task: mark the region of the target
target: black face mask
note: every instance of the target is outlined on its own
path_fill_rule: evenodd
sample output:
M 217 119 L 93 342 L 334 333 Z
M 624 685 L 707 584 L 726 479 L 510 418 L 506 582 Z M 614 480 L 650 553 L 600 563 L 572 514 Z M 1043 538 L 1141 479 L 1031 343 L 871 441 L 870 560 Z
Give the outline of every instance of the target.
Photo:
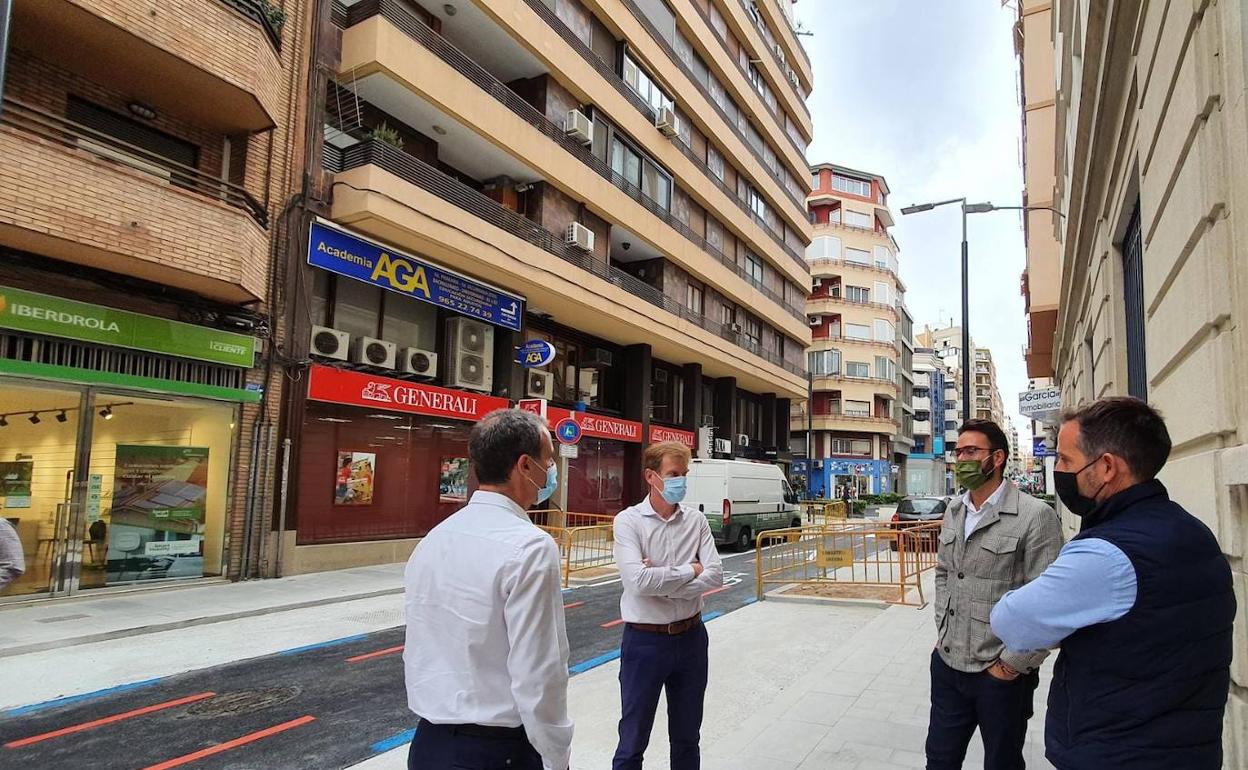
M 1097 462 L 1100 458 L 1098 457 L 1077 471 L 1073 472 L 1061 471 L 1054 471 L 1054 483 L 1057 494 L 1064 506 L 1074 514 L 1081 517 L 1088 515 L 1098 507 L 1095 497 L 1105 485 L 1098 488 L 1096 493 L 1091 497 L 1084 496 L 1079 492 L 1077 478 L 1085 470 Z

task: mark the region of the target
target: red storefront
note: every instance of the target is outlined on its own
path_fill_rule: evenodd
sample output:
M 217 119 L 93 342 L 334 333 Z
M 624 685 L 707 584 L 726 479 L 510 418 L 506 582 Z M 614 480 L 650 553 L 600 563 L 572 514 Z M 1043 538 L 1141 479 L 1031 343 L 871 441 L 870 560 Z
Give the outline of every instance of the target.
M 465 504 L 468 486 L 467 437 L 472 425 L 491 410 L 510 406 L 506 399 L 314 364 L 309 370 L 308 397 L 301 438 L 297 489 L 291 501 L 297 512 L 298 545 L 418 537 Z
M 562 419 L 573 418 L 582 428 L 582 437 L 577 446 L 577 458 L 567 460 L 565 473 L 561 474 L 562 484 L 566 486 L 566 510 L 579 513 L 614 514 L 636 502 L 625 499 L 625 491 L 629 485 L 625 476 L 627 453 L 641 451 L 642 437 L 642 426 L 639 422 L 586 412 L 577 412 L 549 405 L 546 409 L 547 423 L 553 429 Z M 521 401 L 519 407 L 540 414 L 542 406 L 532 401 Z

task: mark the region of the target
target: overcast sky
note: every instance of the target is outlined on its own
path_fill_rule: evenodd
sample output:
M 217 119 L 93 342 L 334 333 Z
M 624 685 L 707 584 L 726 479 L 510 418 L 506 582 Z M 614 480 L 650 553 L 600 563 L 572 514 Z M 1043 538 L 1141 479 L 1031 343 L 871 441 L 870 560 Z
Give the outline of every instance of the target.
M 807 155 L 811 163 L 831 162 L 884 175 L 891 190 L 889 203 L 899 224 L 892 230 L 900 246 L 901 276 L 907 287 L 906 302 L 914 318 L 916 334 L 926 325 L 945 326 L 960 316 L 960 215 L 955 205 L 904 217 L 899 210 L 909 204 L 959 197 L 1005 205 L 1020 205 L 1022 191 L 1017 66 L 1010 32 L 1016 13 L 998 0 L 798 0 L 795 16 L 814 36 L 802 38 L 812 58 L 816 85 L 809 101 L 816 133 Z M 1021 220 L 1016 211 L 970 215 L 970 330 L 975 345 L 992 349 L 1005 410 L 1020 432 L 1020 442 L 1029 435 L 1029 423 L 1017 414 L 1017 394 L 1028 386 L 1021 350 L 1026 342 L 1026 321 L 1019 286 L 1025 260 Z

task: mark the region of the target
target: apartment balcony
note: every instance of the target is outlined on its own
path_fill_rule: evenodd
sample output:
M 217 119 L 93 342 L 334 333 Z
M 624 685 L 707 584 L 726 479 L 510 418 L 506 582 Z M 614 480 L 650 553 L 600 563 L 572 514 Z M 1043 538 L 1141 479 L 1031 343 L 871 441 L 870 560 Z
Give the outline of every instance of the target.
M 1029 343 L 1024 349 L 1024 356 L 1027 366 L 1027 374 L 1029 378 L 1041 378 L 1053 376 L 1053 351 L 1058 311 L 1054 310 L 1030 310 L 1028 317 L 1028 327 Z
M 596 254 L 578 249 L 544 227 L 388 143 L 370 139 L 338 152 L 327 146 L 326 168 L 336 172 L 332 219 L 470 274 L 500 283 L 526 296 L 532 307 L 540 307 L 560 323 L 623 345 L 649 343 L 656 357 L 675 362 L 700 361 L 709 377 L 736 376 L 741 387 L 757 392 L 776 392 L 792 398 L 807 394 L 806 368 L 784 360 L 777 352 L 765 349 L 733 328 L 696 313 L 663 292 L 613 266 Z
M 811 416 L 809 428 L 815 431 L 870 433 L 893 435 L 899 430 L 899 423 L 891 418 L 866 415 L 822 414 L 817 413 Z M 802 432 L 808 430 L 808 422 L 804 412 L 799 409 L 791 416 L 790 429 L 794 432 Z
M 133 99 L 159 111 L 176 114 L 201 128 L 226 134 L 250 133 L 274 128 L 279 111 L 284 78 L 279 56 L 280 36 L 258 0 L 81 0 L 34 0 L 14 3 L 12 39 L 14 46 L 55 57 L 56 64 L 97 83 L 121 85 Z
M 903 292 L 908 289 L 897 272 L 891 268 L 878 266 L 832 257 L 808 257 L 805 262 L 810 270 L 813 279 L 844 278 L 851 276 L 869 276 L 872 281 L 879 280 L 883 277 L 891 280 L 896 291 Z
M 681 267 L 707 281 L 795 337 L 803 336 L 805 317 L 802 297 L 788 303 L 781 293 L 752 280 L 748 272 L 669 210 L 619 174 L 478 62 L 428 26 L 397 0 L 363 0 L 347 8 L 337 8 L 336 17 L 344 27 L 341 79 L 351 83 L 354 98 L 362 98 L 424 134 L 439 137 L 439 147 L 483 148 L 510 156 L 510 162 L 530 167 L 534 177 L 544 179 L 571 197 L 584 202 L 594 214 L 630 230 Z M 471 20 L 482 39 L 497 49 L 488 54 L 492 61 L 508 61 L 507 78 L 522 79 L 544 75 L 544 66 L 484 17 Z M 759 230 L 757 225 L 746 219 L 742 226 Z M 464 9 L 455 18 L 479 12 Z
M 888 357 L 895 362 L 896 352 L 896 343 L 854 337 L 847 337 L 840 334 L 830 334 L 825 336 L 813 337 L 809 351 L 814 352 L 832 349 L 844 350 L 849 349 L 870 349 L 874 351 L 873 355 L 880 355 L 890 351 L 893 355 Z
M 889 314 L 895 319 L 899 317 L 895 306 L 888 304 L 851 300 L 844 297 L 820 296 L 806 299 L 806 315 L 832 315 L 848 309 L 858 309 L 878 311 Z
M 888 399 L 895 399 L 900 390 L 899 384 L 893 380 L 871 377 L 854 377 L 841 374 L 817 375 L 810 378 L 815 392 L 840 391 L 846 399 L 871 401 L 876 396 Z
M 915 411 L 923 411 L 930 412 L 931 408 L 931 400 L 927 397 L 915 397 L 912 403 Z
M 77 264 L 99 268 L 187 290 L 222 301 L 241 303 L 265 299 L 269 258 L 266 210 L 245 190 L 57 116 L 6 98 L 0 116 L 0 157 L 6 158 L 4 183 L 0 185 L 0 240 L 9 246 Z

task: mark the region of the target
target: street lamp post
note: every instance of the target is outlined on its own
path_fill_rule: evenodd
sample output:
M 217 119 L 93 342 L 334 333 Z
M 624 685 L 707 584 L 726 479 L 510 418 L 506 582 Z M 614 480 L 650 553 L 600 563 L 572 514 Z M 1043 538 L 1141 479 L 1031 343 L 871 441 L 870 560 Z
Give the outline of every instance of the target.
M 938 202 L 912 205 L 901 209 L 903 216 L 932 210 L 937 207 L 959 202 L 962 216 L 961 267 L 962 333 L 962 379 L 963 421 L 969 420 L 971 413 L 970 366 L 973 359 L 971 354 L 968 316 L 969 312 L 968 261 L 967 215 L 1006 210 L 1030 211 L 1035 210 L 1049 210 L 1064 218 L 1065 214 L 1056 208 L 1049 206 L 997 206 L 989 202 L 967 204 L 965 196 Z

